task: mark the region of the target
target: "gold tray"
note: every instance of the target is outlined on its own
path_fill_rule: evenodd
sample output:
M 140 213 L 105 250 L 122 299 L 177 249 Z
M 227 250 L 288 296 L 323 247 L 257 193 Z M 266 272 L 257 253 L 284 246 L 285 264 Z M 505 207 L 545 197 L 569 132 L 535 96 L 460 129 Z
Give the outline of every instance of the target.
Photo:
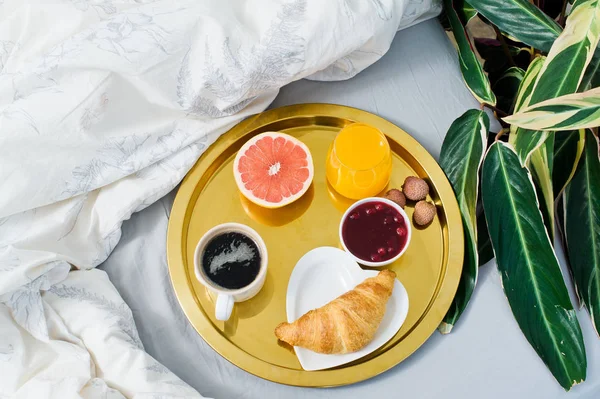
M 464 246 L 461 217 L 453 190 L 437 163 L 417 141 L 395 125 L 377 116 L 358 109 L 328 104 L 302 104 L 270 110 L 246 119 L 221 137 L 206 151 L 184 179 L 175 200 L 169 222 L 167 244 L 168 265 L 175 293 L 188 319 L 205 341 L 218 353 L 236 366 L 265 379 L 289 385 L 319 387 L 350 384 L 370 378 L 395 366 L 419 348 L 436 329 L 449 307 L 457 288 L 462 268 Z M 390 266 L 408 291 L 410 306 L 405 323 L 392 340 L 369 355 L 354 362 L 332 369 L 317 371 L 303 371 L 291 347 L 278 342 L 273 331 L 277 324 L 286 320 L 286 291 L 291 272 L 298 260 L 308 251 L 319 246 L 340 246 L 338 234 L 339 222 L 343 212 L 352 202 L 335 194 L 328 186 L 325 175 L 325 163 L 328 147 L 341 127 L 353 122 L 362 122 L 376 127 L 387 135 L 393 154 L 393 170 L 390 187 L 400 187 L 406 176 L 417 175 L 426 178 L 431 188 L 431 197 L 438 209 L 437 218 L 425 229 L 414 229 L 410 246 L 402 257 Z M 195 278 L 193 260 L 194 249 L 201 236 L 210 228 L 223 222 L 237 222 L 249 225 L 262 236 L 268 248 L 269 262 L 265 285 L 259 294 L 251 300 L 236 304 L 231 318 L 225 323 L 214 318 L 214 298 Z M 243 198 L 237 188 L 233 176 L 232 163 L 237 150 L 251 137 L 265 131 L 282 131 L 301 139 L 309 148 L 313 157 L 315 171 L 313 185 L 304 196 L 293 204 L 278 210 L 268 210 L 257 207 Z M 412 217 L 413 206 L 406 206 L 407 214 Z

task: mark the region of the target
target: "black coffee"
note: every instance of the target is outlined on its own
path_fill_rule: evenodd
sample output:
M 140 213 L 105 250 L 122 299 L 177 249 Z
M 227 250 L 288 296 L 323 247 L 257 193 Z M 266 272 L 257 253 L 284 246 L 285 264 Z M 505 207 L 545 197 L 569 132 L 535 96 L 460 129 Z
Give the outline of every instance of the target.
M 258 274 L 261 263 L 261 258 L 258 247 L 252 239 L 243 234 L 234 232 L 220 234 L 209 241 L 204 251 L 202 258 L 202 265 L 206 276 L 216 284 L 226 289 L 237 289 L 245 287 L 254 281 Z

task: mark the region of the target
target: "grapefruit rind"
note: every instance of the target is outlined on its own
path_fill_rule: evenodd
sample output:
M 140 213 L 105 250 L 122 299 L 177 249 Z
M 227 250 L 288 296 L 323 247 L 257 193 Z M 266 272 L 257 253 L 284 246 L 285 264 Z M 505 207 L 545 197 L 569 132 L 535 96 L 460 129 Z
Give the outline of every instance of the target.
M 271 209 L 283 207 L 292 203 L 304 195 L 311 185 L 314 175 L 314 167 L 312 157 L 310 151 L 306 145 L 299 140 L 287 134 L 279 132 L 265 132 L 255 136 L 247 141 L 240 149 L 236 155 L 233 166 L 234 177 L 239 190 L 248 200 L 262 207 Z M 240 163 L 243 157 L 250 149 L 254 145 L 266 137 L 271 137 L 274 141 L 278 138 L 283 138 L 287 141 L 300 148 L 306 156 L 308 177 L 302 183 L 303 186 L 297 192 L 287 196 L 282 196 L 281 200 L 276 202 L 267 200 L 259 197 L 246 187 L 247 182 L 243 181 L 242 173 L 240 171 Z

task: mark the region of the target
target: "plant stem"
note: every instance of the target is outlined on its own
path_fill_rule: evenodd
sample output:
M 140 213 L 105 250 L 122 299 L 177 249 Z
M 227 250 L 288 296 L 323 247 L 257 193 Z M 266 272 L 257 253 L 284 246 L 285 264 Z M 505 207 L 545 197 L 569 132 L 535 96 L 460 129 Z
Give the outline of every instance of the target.
M 492 25 L 494 29 L 497 36 L 497 39 L 500 41 L 503 51 L 507 58 L 508 62 L 510 66 L 516 66 L 516 65 L 508 47 L 508 46 L 502 34 L 499 30 L 495 25 Z
M 502 128 L 496 135 L 494 140 L 497 141 L 499 141 L 501 137 L 505 134 L 507 129 Z
M 495 106 L 489 104 L 485 104 L 483 105 L 494 111 L 500 117 L 505 117 L 510 115 Z
M 566 8 L 568 1 L 569 0 L 564 0 L 563 2 L 563 6 L 558 20 L 558 24 L 564 28 L 565 24 L 566 16 Z

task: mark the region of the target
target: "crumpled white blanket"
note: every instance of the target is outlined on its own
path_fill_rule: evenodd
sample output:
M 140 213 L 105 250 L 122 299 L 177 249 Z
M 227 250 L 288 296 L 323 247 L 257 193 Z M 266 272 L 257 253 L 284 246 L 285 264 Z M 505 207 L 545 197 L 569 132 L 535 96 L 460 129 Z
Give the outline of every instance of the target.
M 93 268 L 105 260 L 119 240 L 121 223 L 174 188 L 202 153 L 221 134 L 248 115 L 265 110 L 284 84 L 303 78 L 334 80 L 350 78 L 384 55 L 397 30 L 439 14 L 440 0 L 61 0 L 48 1 L 0 0 L 0 397 L 37 398 L 152 398 L 197 397 L 201 396 L 143 351 L 131 312 L 103 272 Z

